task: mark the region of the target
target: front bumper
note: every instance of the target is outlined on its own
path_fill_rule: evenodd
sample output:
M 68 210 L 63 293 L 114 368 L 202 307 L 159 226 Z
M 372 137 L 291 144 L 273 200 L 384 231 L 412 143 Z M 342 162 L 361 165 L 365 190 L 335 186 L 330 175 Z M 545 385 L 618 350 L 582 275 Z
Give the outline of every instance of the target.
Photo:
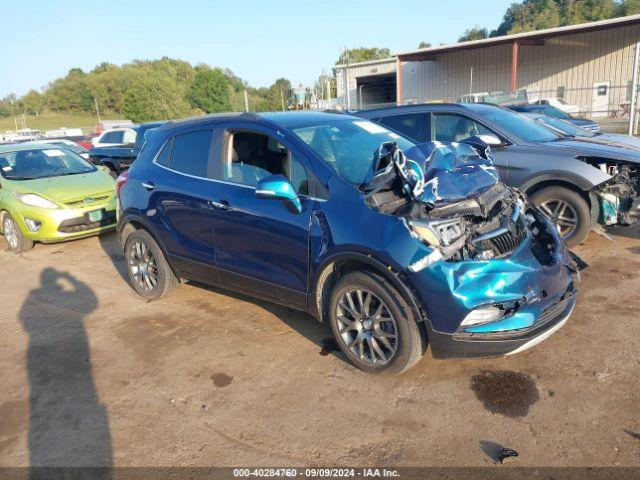
M 427 317 L 426 322 L 433 357 L 487 357 L 515 353 L 542 341 L 562 326 L 571 313 L 575 304 L 575 291 L 573 285 L 574 263 L 560 239 L 556 236 L 552 263 L 543 265 L 532 252 L 533 239 L 527 238 L 509 257 L 484 261 L 438 262 L 419 272 L 409 273 L 408 278 Z M 481 325 L 461 327 L 461 322 L 474 309 L 491 305 L 500 305 L 517 303 L 517 308 L 502 319 Z
M 19 205 L 9 213 L 16 221 L 24 236 L 34 241 L 45 243 L 52 243 L 95 235 L 115 228 L 116 220 L 115 210 L 116 204 L 114 198 L 106 202 L 96 203 L 80 208 L 70 208 L 48 209 Z M 98 220 L 92 220 L 88 213 L 100 211 L 102 218 Z M 40 223 L 38 231 L 33 231 L 29 228 L 28 221 Z

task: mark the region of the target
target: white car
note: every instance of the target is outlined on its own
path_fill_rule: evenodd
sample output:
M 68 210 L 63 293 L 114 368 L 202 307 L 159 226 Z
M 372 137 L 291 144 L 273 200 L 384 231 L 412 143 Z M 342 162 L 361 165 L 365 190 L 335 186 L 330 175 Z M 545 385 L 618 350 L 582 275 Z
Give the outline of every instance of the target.
M 545 105 L 550 105 L 563 111 L 571 115 L 575 115 L 580 113 L 580 108 L 576 105 L 570 104 L 561 98 L 547 98 L 536 101 L 535 103 Z
M 107 130 L 97 137 L 94 137 L 91 141 L 94 148 L 101 147 L 109 147 L 130 144 L 134 144 L 136 139 L 136 130 L 129 128 L 117 129 Z

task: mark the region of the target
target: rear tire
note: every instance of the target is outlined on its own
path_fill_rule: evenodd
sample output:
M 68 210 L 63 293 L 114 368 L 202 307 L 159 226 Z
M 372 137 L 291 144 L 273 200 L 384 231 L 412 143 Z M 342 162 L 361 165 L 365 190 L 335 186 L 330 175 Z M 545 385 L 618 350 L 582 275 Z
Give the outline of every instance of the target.
M 418 324 L 409 307 L 397 290 L 382 277 L 369 271 L 356 271 L 345 275 L 339 279 L 331 294 L 329 309 L 329 322 L 335 338 L 342 351 L 352 363 L 362 370 L 371 373 L 399 374 L 410 368 L 421 358 L 426 346 L 426 340 L 422 335 Z
M 131 286 L 138 294 L 148 300 L 156 300 L 167 296 L 177 288 L 179 281 L 171 268 L 159 246 L 150 234 L 144 230 L 137 230 L 126 237 L 124 250 L 128 273 Z
M 588 235 L 591 229 L 591 211 L 587 202 L 579 193 L 564 187 L 553 186 L 544 188 L 536 192 L 530 197 L 532 202 L 541 210 L 543 214 L 559 227 L 560 232 L 568 246 L 573 247 L 584 241 Z
M 24 235 L 17 224 L 17 222 L 13 219 L 9 213 L 5 212 L 0 218 L 2 219 L 2 231 L 8 246 L 9 251 L 16 253 L 24 252 L 30 250 L 34 247 L 34 242 L 26 237 Z

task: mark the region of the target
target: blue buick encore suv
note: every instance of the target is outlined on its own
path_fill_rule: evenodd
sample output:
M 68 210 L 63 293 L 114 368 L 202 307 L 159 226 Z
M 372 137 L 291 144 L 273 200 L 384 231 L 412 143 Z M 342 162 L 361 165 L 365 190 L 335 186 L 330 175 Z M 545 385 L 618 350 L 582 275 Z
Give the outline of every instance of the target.
M 574 278 L 578 268 L 553 225 L 517 190 L 501 184 L 490 150 L 479 136 L 460 143 L 444 144 L 435 142 L 419 145 L 377 124 L 358 117 L 327 113 L 294 112 L 257 114 L 222 114 L 166 123 L 148 134 L 144 147 L 129 171 L 118 178 L 118 234 L 124 249 L 130 282 L 134 290 L 149 301 L 166 296 L 183 281 L 194 280 L 241 292 L 302 310 L 329 324 L 342 351 L 357 367 L 369 372 L 401 373 L 417 362 L 429 344 L 435 357 L 496 356 L 520 352 L 547 338 L 566 322 L 575 304 Z

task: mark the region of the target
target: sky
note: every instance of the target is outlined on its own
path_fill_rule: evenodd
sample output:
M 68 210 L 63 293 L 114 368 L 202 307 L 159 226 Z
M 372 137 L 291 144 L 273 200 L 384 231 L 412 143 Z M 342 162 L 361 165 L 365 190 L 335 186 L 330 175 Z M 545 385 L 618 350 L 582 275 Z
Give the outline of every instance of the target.
M 0 31 L 0 98 L 11 92 L 21 95 L 32 89 L 40 89 L 56 78 L 64 76 L 70 68 L 79 67 L 86 71 L 105 61 L 120 65 L 135 59 L 157 59 L 163 56 L 230 69 L 254 87 L 268 86 L 282 76 L 295 84 L 311 85 L 324 69 L 329 72 L 344 47 L 387 47 L 393 52 L 416 49 L 421 41 L 437 44 L 455 42 L 465 29 L 478 25 L 490 28 L 498 27 L 505 9 L 515 0 L 368 0 L 283 1 L 279 0 L 169 0 L 114 0 L 80 1 L 33 0 L 26 2 L 7 2 L 3 9 L 3 27 Z

